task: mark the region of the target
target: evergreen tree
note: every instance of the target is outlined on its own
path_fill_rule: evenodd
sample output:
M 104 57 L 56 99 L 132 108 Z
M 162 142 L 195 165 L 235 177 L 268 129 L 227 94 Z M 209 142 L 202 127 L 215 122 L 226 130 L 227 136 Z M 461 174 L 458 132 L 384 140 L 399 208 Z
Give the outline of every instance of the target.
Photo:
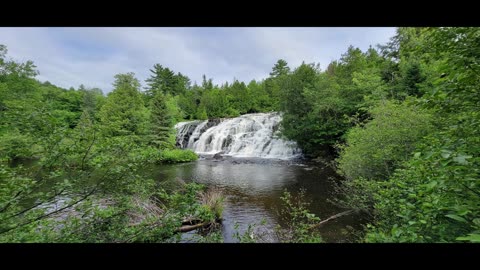
M 172 117 L 167 107 L 165 96 L 161 92 L 157 92 L 151 101 L 151 113 L 150 117 L 151 131 L 151 143 L 160 149 L 169 148 L 171 147 L 168 140 L 173 127 Z
M 202 87 L 203 89 L 209 91 L 207 90 L 212 90 L 213 88 L 213 83 L 211 78 L 208 80 L 207 81 L 206 76 L 205 73 L 202 77 Z
M 146 93 L 149 98 L 151 98 L 156 95 L 156 92 L 159 91 L 165 94 L 169 94 L 176 95 L 180 94 L 184 92 L 189 83 L 188 77 L 184 76 L 180 73 L 176 74 L 171 70 L 159 64 L 155 64 L 153 69 L 150 69 L 150 73 L 154 73 L 146 80 L 148 87 L 146 87 Z
M 290 73 L 290 67 L 289 69 L 288 64 L 285 60 L 281 59 L 277 61 L 277 62 L 274 66 L 271 73 L 270 72 L 270 76 L 274 77 L 278 77 L 284 75 L 286 75 Z
M 139 92 L 140 85 L 139 80 L 135 78 L 134 73 L 128 73 L 126 74 L 119 74 L 115 75 L 114 89 L 108 96 L 105 104 L 99 113 L 103 131 L 108 136 L 131 135 L 135 134 L 138 135 L 143 133 L 144 131 L 143 127 L 145 123 L 145 108 L 140 91 Z

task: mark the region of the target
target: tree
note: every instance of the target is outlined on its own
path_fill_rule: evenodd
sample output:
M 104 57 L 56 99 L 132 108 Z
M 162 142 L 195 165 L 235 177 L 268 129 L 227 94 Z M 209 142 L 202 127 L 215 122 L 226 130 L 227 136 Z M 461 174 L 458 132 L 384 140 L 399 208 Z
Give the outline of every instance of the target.
M 280 106 L 281 111 L 284 112 L 283 119 L 281 123 L 282 127 L 282 134 L 286 136 L 289 139 L 296 141 L 305 153 L 310 154 L 315 145 L 313 144 L 311 139 L 313 134 L 311 133 L 312 123 L 308 120 L 311 116 L 312 104 L 311 100 L 306 100 L 304 93 L 305 89 L 312 88 L 317 78 L 317 70 L 313 63 L 309 65 L 303 63 L 299 67 L 295 69 L 293 73 L 289 75 L 285 75 L 284 79 L 280 81 L 280 89 L 282 89 L 280 96 L 281 101 Z
M 88 116 L 93 120 L 94 120 L 97 112 L 101 104 L 101 99 L 104 98 L 103 93 L 100 89 L 97 88 L 87 89 L 82 85 L 81 84 L 78 91 L 82 92 L 83 94 L 83 100 L 82 105 L 83 111 L 87 111 L 88 112 Z
M 144 104 L 139 90 L 140 86 L 139 80 L 135 78 L 134 73 L 128 73 L 126 74 L 119 74 L 115 75 L 114 89 L 108 96 L 105 104 L 99 113 L 103 131 L 108 136 L 113 136 L 141 134 L 144 132 L 145 112 Z
M 225 92 L 215 87 L 214 89 L 204 92 L 202 96 L 199 109 L 202 105 L 204 107 L 209 118 L 218 118 L 230 116 L 229 112 L 228 112 L 231 107 L 227 96 Z
M 286 75 L 290 73 L 290 68 L 288 67 L 288 63 L 284 60 L 283 59 L 279 59 L 274 66 L 272 70 L 272 72 L 270 72 L 270 76 L 273 77 L 278 77 L 284 75 Z
M 272 101 L 268 95 L 265 88 L 265 84 L 263 82 L 259 83 L 258 83 L 254 80 L 253 80 L 248 84 L 247 89 L 248 89 L 251 100 L 250 108 L 248 112 L 250 113 L 259 112 L 266 112 L 271 111 L 273 110 Z
M 202 86 L 203 90 L 208 91 L 208 90 L 212 90 L 213 88 L 213 83 L 211 78 L 207 80 L 205 74 L 203 74 L 202 79 Z
M 206 111 L 205 106 L 201 105 L 202 106 L 199 106 L 196 113 L 195 118 L 201 120 L 207 120 L 208 118 L 207 112 Z
M 239 82 L 238 80 L 234 80 L 233 84 L 223 90 L 223 92 L 228 92 L 231 107 L 236 110 L 241 114 L 245 114 L 245 113 L 249 112 L 253 104 L 251 96 L 249 90 L 243 82 Z
M 154 144 L 157 148 L 161 149 L 173 147 L 169 143 L 169 137 L 172 130 L 173 124 L 172 117 L 167 107 L 165 95 L 158 91 L 151 101 L 151 113 L 150 117 L 151 131 L 151 137 L 152 139 L 150 143 Z
M 184 93 L 189 87 L 190 83 L 190 79 L 180 73 L 175 74 L 173 71 L 159 64 L 155 64 L 153 69 L 149 69 L 152 74 L 146 81 L 148 86 L 146 93 L 148 98 L 153 98 L 158 90 L 164 94 L 178 95 Z
M 183 94 L 179 96 L 178 103 L 179 108 L 182 110 L 186 119 L 191 119 L 195 118 L 195 116 L 197 109 L 199 101 L 200 102 L 199 92 L 194 88 L 194 89 L 187 91 Z

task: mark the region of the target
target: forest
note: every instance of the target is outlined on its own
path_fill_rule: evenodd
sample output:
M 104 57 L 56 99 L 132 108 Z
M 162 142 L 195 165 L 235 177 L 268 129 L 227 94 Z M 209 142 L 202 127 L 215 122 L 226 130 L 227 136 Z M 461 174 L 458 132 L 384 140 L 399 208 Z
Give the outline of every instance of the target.
M 101 89 L 84 87 L 66 89 L 35 79 L 41 69 L 31 61 L 19 62 L 8 57 L 8 48 L 0 43 L 0 242 L 181 242 L 183 232 L 201 229 L 196 242 L 223 242 L 220 230 L 224 197 L 219 190 L 197 183 L 155 181 L 145 169 L 156 164 L 188 163 L 199 159 L 195 152 L 177 147 L 175 124 L 184 121 L 231 118 L 253 113 L 281 112 L 282 116 L 280 131 L 283 138 L 296 142 L 306 159 L 327 162 L 342 178 L 337 187 L 338 203 L 348 210 L 363 214 L 368 220 L 356 234 L 355 242 L 380 243 L 480 242 L 480 82 L 480 27 L 399 27 L 388 43 L 371 46 L 366 52 L 352 46 L 322 71 L 318 63 L 305 62 L 294 68 L 281 59 L 274 63 L 267 79 L 244 82 L 235 80 L 216 86 L 205 74 L 200 85 L 191 82 L 188 77 L 159 63 L 150 68 L 150 77 L 144 82 L 139 81 L 134 73 L 117 74 L 112 78 L 114 90 L 105 95 Z M 282 242 L 323 242 L 316 225 L 322 220 L 309 211 L 301 195 L 296 197 L 285 191 L 282 198 L 287 225 L 277 230 Z M 236 234 L 239 242 L 255 242 L 248 232 Z

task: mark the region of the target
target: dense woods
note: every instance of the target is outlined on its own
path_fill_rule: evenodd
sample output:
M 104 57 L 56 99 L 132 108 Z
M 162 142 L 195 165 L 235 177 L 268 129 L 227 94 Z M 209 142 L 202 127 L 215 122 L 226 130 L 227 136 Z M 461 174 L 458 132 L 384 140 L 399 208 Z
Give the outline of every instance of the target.
M 200 85 L 194 83 L 185 75 L 158 64 L 154 65 L 145 83 L 140 82 L 133 73 L 117 74 L 113 79 L 113 90 L 105 96 L 101 89 L 83 87 L 65 89 L 34 79 L 39 72 L 33 62 L 20 63 L 8 58 L 6 46 L 0 45 L 0 242 L 132 242 L 177 241 L 186 219 L 214 225 L 221 217 L 221 197 L 199 184 L 170 183 L 163 186 L 149 178 L 142 168 L 150 164 L 195 161 L 198 155 L 188 150 L 176 149 L 174 125 L 180 121 L 232 117 L 250 113 L 280 111 L 283 116 L 280 130 L 283 137 L 296 142 L 306 158 L 331 157 L 343 180 L 339 185 L 345 206 L 364 213 L 370 218 L 357 241 L 362 242 L 480 242 L 480 91 L 480 28 L 437 28 L 399 28 L 389 42 L 363 51 L 352 46 L 337 60 L 329 63 L 323 71 L 317 63 L 303 63 L 296 68 L 281 59 L 274 63 L 268 78 L 246 82 L 235 80 L 217 86 L 204 75 Z M 320 221 L 301 209 L 303 222 L 291 223 L 304 232 L 295 237 L 289 236 L 289 242 L 320 241 L 318 235 L 306 231 Z M 215 241 L 220 236 L 213 230 L 200 241 Z M 292 211 L 296 209 L 286 194 L 284 198 Z M 26 160 L 35 160 L 31 165 L 18 165 Z

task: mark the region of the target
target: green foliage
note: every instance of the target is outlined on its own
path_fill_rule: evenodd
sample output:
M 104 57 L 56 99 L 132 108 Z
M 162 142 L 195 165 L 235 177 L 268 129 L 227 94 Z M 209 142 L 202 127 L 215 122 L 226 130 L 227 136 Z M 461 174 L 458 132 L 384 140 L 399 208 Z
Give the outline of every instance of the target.
M 145 134 L 146 130 L 145 126 L 147 119 L 147 112 L 142 99 L 141 95 L 139 91 L 140 85 L 139 81 L 135 78 L 133 73 L 126 74 L 118 74 L 115 76 L 114 89 L 107 97 L 106 103 L 103 106 L 99 113 L 100 120 L 102 127 L 102 132 L 107 136 L 113 136 L 136 135 Z
M 389 178 L 393 172 L 403 161 L 407 160 L 412 156 L 417 143 L 425 136 L 433 130 L 433 118 L 432 114 L 412 104 L 403 103 L 399 104 L 390 101 L 386 101 L 371 109 L 370 113 L 373 119 L 364 125 L 351 128 L 346 136 L 346 145 L 340 146 L 341 152 L 338 160 L 338 167 L 347 180 L 351 180 L 362 177 L 366 180 L 385 180 Z
M 170 69 L 159 64 L 155 64 L 153 69 L 149 70 L 152 74 L 151 77 L 146 80 L 148 86 L 146 92 L 147 96 L 151 98 L 155 96 L 159 92 L 165 95 L 169 94 L 174 95 L 178 95 L 186 91 L 189 86 L 190 82 L 189 78 L 185 76 L 180 73 L 176 74 Z
M 206 112 L 209 118 L 220 118 L 229 116 L 226 113 L 229 106 L 229 102 L 228 98 L 223 91 L 215 87 L 214 89 L 204 92 L 201 101 L 201 106 L 204 106 Z
M 274 107 L 273 103 L 273 99 L 268 93 L 265 86 L 265 82 L 261 82 L 259 83 L 253 80 L 247 85 L 250 96 L 251 102 L 248 112 L 250 113 L 261 112 L 278 111 L 278 109 Z
M 283 59 L 279 59 L 272 69 L 272 71 L 270 74 L 270 76 L 275 77 L 277 77 L 289 74 L 290 72 L 290 68 L 288 67 L 288 63 L 284 60 Z
M 31 136 L 25 135 L 21 133 L 17 130 L 11 130 L 13 131 L 5 132 L 0 135 L 0 141 L 2 142 L 0 145 L 0 159 L 12 160 L 15 159 L 30 158 L 34 156 L 35 152 L 33 147 L 34 145 L 34 140 Z
M 176 163 L 189 162 L 197 160 L 198 158 L 197 154 L 190 150 L 186 149 L 168 149 L 160 150 L 155 147 L 137 147 L 130 152 L 130 158 L 134 161 L 140 163 L 149 163 L 153 164 L 158 163 Z
M 178 95 L 178 105 L 184 115 L 184 118 L 189 119 L 203 119 L 198 117 L 196 115 L 198 109 L 198 105 L 200 102 L 201 93 L 198 87 L 194 86 L 191 90 L 187 91 L 182 95 Z M 206 114 L 206 110 L 205 113 L 205 118 L 207 117 Z
M 197 160 L 198 158 L 197 154 L 190 150 L 186 149 L 174 149 L 172 150 L 165 150 L 161 151 L 159 159 L 161 161 L 159 162 L 170 163 L 189 162 Z
M 311 128 L 316 128 L 308 121 L 312 108 L 312 104 L 304 95 L 304 89 L 312 88 L 316 80 L 318 69 L 312 64 L 308 65 L 304 63 L 301 66 L 294 70 L 292 74 L 284 77 L 280 81 L 280 87 L 282 90 L 280 108 L 284 113 L 282 124 L 282 134 L 288 138 L 296 141 L 300 147 L 308 153 L 312 146 L 310 139 L 312 135 Z
M 246 85 L 242 82 L 235 80 L 232 85 L 223 91 L 228 91 L 229 99 L 229 104 L 230 104 L 229 108 L 224 111 L 228 114 L 228 109 L 237 110 L 240 114 L 244 114 L 252 111 L 252 105 L 253 105 L 251 93 L 250 92 Z
M 364 110 L 379 101 L 386 98 L 387 87 L 381 76 L 381 71 L 384 61 L 374 49 L 370 48 L 367 52 L 363 52 L 357 48 L 350 47 L 340 60 L 332 62 L 324 72 L 320 71 L 318 67 L 313 64 L 308 65 L 303 64 L 288 75 L 282 76 L 278 79 L 281 91 L 280 100 L 280 108 L 284 113 L 282 124 L 282 133 L 288 138 L 296 141 L 306 155 L 313 157 L 331 153 L 333 145 L 343 141 L 343 136 L 352 125 L 348 118 L 357 115 L 360 121 L 364 121 L 368 116 Z
M 154 145 L 160 149 L 172 148 L 173 146 L 169 144 L 169 136 L 172 131 L 174 121 L 171 112 L 167 106 L 166 98 L 160 91 L 152 98 L 150 106 L 151 108 L 150 120 L 151 134 L 150 138 L 150 143 Z
M 199 106 L 195 115 L 196 119 L 203 120 L 207 120 L 208 118 L 208 116 L 206 110 L 204 106 L 200 106 L 200 108 Z
M 391 178 L 374 189 L 375 201 L 375 222 L 368 227 L 365 242 L 449 242 L 462 241 L 477 242 L 480 229 L 478 216 L 480 203 L 478 180 L 479 171 L 480 135 L 477 128 L 480 121 L 478 110 L 479 100 L 476 89 L 479 83 L 478 68 L 480 31 L 476 28 L 433 28 L 418 32 L 420 42 L 414 47 L 399 45 L 403 54 L 416 54 L 428 51 L 429 61 L 434 64 L 435 72 L 427 73 L 435 78 L 426 78 L 432 85 L 420 100 L 421 104 L 434 110 L 438 126 L 436 131 L 430 134 L 417 148 L 413 157 L 404 163 L 401 169 L 397 169 Z
M 166 107 L 169 115 L 171 116 L 173 126 L 175 124 L 184 120 L 184 114 L 180 108 L 179 105 L 179 96 L 175 96 L 167 95 L 165 98 Z
M 83 93 L 83 97 L 82 108 L 83 111 L 87 111 L 90 117 L 94 120 L 98 120 L 98 117 L 96 117 L 97 113 L 98 112 L 105 101 L 105 98 L 102 91 L 101 90 L 97 88 L 89 89 L 85 89 L 83 85 L 81 85 L 78 91 L 82 93 Z
M 159 195 L 155 182 L 143 176 L 141 168 L 147 163 L 166 162 L 184 162 L 197 159 L 197 155 L 190 151 L 174 150 L 162 152 L 146 145 L 148 132 L 151 128 L 149 121 L 150 111 L 144 106 L 139 83 L 131 73 L 115 75 L 114 90 L 105 98 L 99 89 L 86 89 L 82 84 L 77 91 L 72 88 L 68 90 L 57 87 L 48 82 L 41 83 L 32 78 L 37 74 L 31 61 L 24 64 L 5 60 L 6 50 L 4 46 L 0 46 L 0 187 L 0 242 L 174 242 L 179 240 L 177 231 L 184 218 L 194 216 L 208 220 L 216 219 L 222 212 L 221 199 L 212 200 L 206 206 L 197 198 L 203 194 L 199 188 L 190 189 L 190 193 L 181 191 Z M 182 117 L 177 105 L 178 97 L 167 96 L 159 106 L 151 108 L 153 115 L 171 115 L 166 121 L 156 121 L 162 127 L 170 127 Z M 7 161 L 25 158 L 38 158 L 28 169 L 21 166 L 10 167 Z M 168 131 L 167 141 L 172 142 L 172 132 Z M 188 204 L 188 208 L 176 207 Z M 159 198 L 167 199 L 159 203 Z
M 289 243 L 318 243 L 322 242 L 321 237 L 314 227 L 321 220 L 314 214 L 309 212 L 308 207 L 310 203 L 306 201 L 305 194 L 305 190 L 302 189 L 296 196 L 292 196 L 292 194 L 285 190 L 281 198 L 285 207 L 280 210 L 280 215 L 287 226 L 283 228 L 277 228 L 277 232 L 281 241 Z
M 257 228 L 266 224 L 266 220 L 265 219 L 259 224 L 254 223 L 248 224 L 247 228 L 242 234 L 239 230 L 240 225 L 239 223 L 235 223 L 234 227 L 235 233 L 234 231 L 233 238 L 235 239 L 240 243 L 258 243 L 262 241 L 264 236 L 264 235 L 259 232 L 258 232 Z
M 184 119 L 197 119 L 204 120 L 210 118 L 236 117 L 242 114 L 250 113 L 278 111 L 280 100 L 280 87 L 279 83 L 286 75 L 290 73 L 290 69 L 283 60 L 280 60 L 273 69 L 271 77 L 264 81 L 259 82 L 252 80 L 248 85 L 235 79 L 231 84 L 226 83 L 220 86 L 212 84 L 212 79 L 207 80 L 205 75 L 201 86 L 195 85 L 178 95 L 178 106 L 182 111 Z

